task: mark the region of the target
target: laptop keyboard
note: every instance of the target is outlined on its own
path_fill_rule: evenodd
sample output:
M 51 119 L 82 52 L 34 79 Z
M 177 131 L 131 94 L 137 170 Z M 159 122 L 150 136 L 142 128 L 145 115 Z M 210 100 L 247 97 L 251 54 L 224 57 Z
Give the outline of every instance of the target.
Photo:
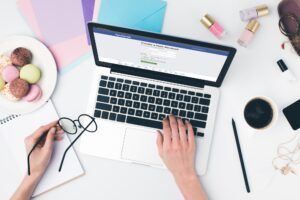
M 181 118 L 190 120 L 194 130 L 195 136 L 204 137 L 204 133 L 197 131 L 197 128 L 202 128 L 203 130 L 206 126 L 207 116 L 209 109 L 211 94 L 197 93 L 193 91 L 184 90 L 173 87 L 164 87 L 160 85 L 152 84 L 113 77 L 101 76 L 96 104 L 95 108 L 94 117 L 131 124 L 144 126 L 158 129 L 162 129 L 162 120 L 168 115 L 172 114 Z

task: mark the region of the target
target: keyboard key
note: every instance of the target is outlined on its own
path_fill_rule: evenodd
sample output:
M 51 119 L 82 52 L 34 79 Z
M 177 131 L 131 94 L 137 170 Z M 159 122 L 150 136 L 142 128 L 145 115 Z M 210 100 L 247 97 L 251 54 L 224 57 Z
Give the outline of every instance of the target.
M 110 102 L 112 104 L 116 104 L 117 102 L 117 98 L 111 97 Z
M 141 110 L 136 110 L 136 111 L 135 115 L 138 116 L 142 116 L 143 111 Z
M 175 88 L 173 88 L 172 91 L 176 93 L 180 92 L 179 91 L 179 89 Z
M 123 83 L 124 81 L 124 79 L 118 78 L 117 77 L 117 82 Z
M 171 91 L 171 88 L 169 87 L 164 87 L 164 90 L 169 91 Z
M 157 96 L 156 97 L 160 96 L 160 91 L 158 90 L 154 90 L 153 92 L 153 96 Z
M 101 79 L 106 80 L 108 79 L 108 77 L 103 75 L 102 74 Z
M 155 105 L 151 104 L 150 104 L 148 108 L 148 110 L 153 111 L 155 111 Z
M 125 104 L 125 100 L 123 99 L 118 99 L 118 105 L 122 105 L 123 106 Z
M 140 102 L 134 102 L 133 105 L 134 108 L 140 108 Z
M 209 106 L 208 105 L 210 104 L 210 100 L 201 98 L 200 100 L 200 104 L 205 105 Z
M 181 117 L 186 117 L 186 111 L 182 110 L 180 110 L 179 115 Z
M 108 82 L 107 87 L 110 88 L 114 88 L 114 82 Z
M 133 82 L 130 80 L 125 80 L 126 85 L 127 84 L 131 84 Z
M 113 106 L 113 112 L 119 112 L 120 108 L 119 106 Z
M 135 110 L 130 108 L 129 110 L 128 108 L 128 114 L 130 115 L 134 115 L 135 111 Z
M 159 120 L 163 120 L 166 116 L 167 115 L 161 114 L 159 114 Z
M 110 90 L 109 94 L 110 96 L 114 96 L 115 97 L 117 93 L 117 91 L 115 90 Z
M 144 94 L 145 90 L 146 89 L 142 87 L 138 87 L 138 93 L 143 94 Z
M 163 107 L 161 106 L 157 106 L 156 108 L 156 112 L 162 112 L 163 111 Z
M 201 106 L 199 105 L 195 105 L 194 110 L 194 111 L 199 112 L 201 111 Z
M 191 91 L 188 91 L 188 94 L 191 95 L 195 95 L 195 92 Z
M 196 96 L 201 97 L 203 97 L 203 94 L 201 93 L 196 93 Z
M 143 116 L 145 118 L 150 118 L 150 112 L 146 111 L 144 111 Z
M 160 90 L 164 89 L 163 88 L 162 86 L 158 85 L 156 85 L 156 88 Z
M 171 109 L 169 107 L 165 107 L 164 110 L 165 115 L 166 114 L 170 114 L 171 113 Z
M 137 85 L 138 87 L 139 83 L 140 82 L 135 81 L 132 82 L 133 85 Z
M 197 97 L 192 97 L 192 103 L 197 104 L 198 104 L 199 100 Z
M 112 77 L 109 77 L 109 80 L 112 81 L 116 81 L 116 78 Z
M 128 116 L 126 122 L 131 124 L 145 126 L 157 129 L 162 129 L 162 123 L 158 121 L 155 121 L 147 119 L 137 118 L 136 117 Z
M 204 94 L 204 97 L 207 98 L 211 98 L 211 95 L 209 94 Z
M 190 111 L 188 112 L 187 113 L 187 118 L 191 118 L 190 119 L 194 118 L 194 113 Z
M 175 93 L 170 92 L 168 98 L 171 99 L 175 99 Z
M 132 99 L 138 101 L 140 97 L 140 95 L 138 94 L 133 94 L 133 95 Z
M 197 131 L 196 136 L 203 137 L 204 137 L 204 133 L 200 132 L 198 132 Z
M 107 83 L 107 81 L 101 80 L 99 85 L 102 87 L 106 87 Z
M 157 119 L 158 118 L 158 114 L 156 113 L 152 113 L 151 115 L 151 119 Z
M 121 122 L 125 122 L 126 118 L 126 115 L 118 114 L 117 117 L 117 121 Z
M 193 110 L 193 104 L 187 104 L 186 109 L 189 110 Z
M 205 128 L 206 127 L 206 123 L 202 121 L 192 120 L 190 120 L 190 121 L 192 125 L 193 126 L 201 128 Z
M 141 104 L 141 109 L 146 110 L 147 110 L 148 106 L 148 104 L 144 103 Z
M 203 114 L 204 113 L 208 113 L 209 109 L 208 107 L 203 106 L 202 109 Z
M 103 110 L 101 117 L 103 119 L 108 119 L 108 117 L 109 113 L 104 111 Z
M 125 105 L 128 107 L 132 107 L 133 102 L 130 100 L 126 100 Z
M 125 107 L 121 107 L 120 113 L 125 114 L 127 113 L 127 108 Z
M 148 97 L 148 102 L 150 103 L 154 103 L 155 102 L 155 98 L 153 97 Z
M 122 91 L 118 91 L 117 95 L 119 98 L 123 98 L 124 96 L 124 92 Z
M 167 98 L 168 94 L 168 92 L 162 91 L 160 96 L 163 98 Z
M 113 106 L 108 104 L 102 103 L 97 103 L 96 106 L 96 108 L 102 110 L 111 111 L 112 107 Z
M 186 102 L 190 102 L 191 101 L 191 97 L 187 95 L 184 96 L 184 101 Z
M 155 88 L 155 85 L 153 84 L 149 84 L 148 87 L 153 88 Z
M 109 91 L 108 89 L 104 88 L 99 88 L 98 93 L 99 94 L 101 94 L 108 95 Z
M 107 103 L 109 102 L 109 97 L 107 96 L 98 95 L 97 100 L 98 102 L 102 102 Z
M 163 102 L 163 105 L 166 106 L 170 106 L 170 100 L 165 99 Z
M 125 94 L 125 98 L 127 99 L 131 99 L 132 98 L 132 94 L 127 92 Z
M 142 82 L 139 84 L 143 87 L 147 87 L 147 83 Z
M 152 89 L 147 88 L 145 94 L 150 95 L 152 95 L 152 91 L 153 93 Z
M 180 93 L 185 94 L 187 94 L 187 91 L 185 90 L 180 90 Z
M 145 102 L 147 102 L 147 96 L 143 95 L 141 95 L 140 100 L 140 101 Z
M 181 109 L 185 109 L 186 104 L 184 102 L 180 102 L 179 105 L 180 110 Z
M 181 94 L 177 94 L 176 96 L 176 100 L 181 101 L 183 100 L 183 95 Z
M 130 89 L 131 92 L 137 92 L 137 86 L 131 86 Z
M 124 91 L 129 91 L 129 85 L 125 84 L 123 84 L 122 89 Z
M 101 111 L 99 110 L 95 110 L 94 115 L 94 117 L 99 118 L 100 118 L 101 114 Z
M 200 113 L 196 113 L 194 118 L 199 120 L 206 121 L 207 119 L 207 115 L 205 114 Z
M 158 98 L 157 97 L 155 103 L 159 105 L 162 105 L 162 99 Z
M 178 104 L 178 102 L 176 101 L 172 101 L 171 103 L 171 107 L 177 108 Z
M 177 109 L 172 109 L 171 112 L 174 116 L 178 116 L 179 110 Z
M 120 90 L 122 88 L 122 84 L 120 83 L 116 83 L 115 85 L 115 89 Z
M 116 118 L 116 114 L 114 113 L 110 113 L 109 118 L 109 120 L 115 120 Z

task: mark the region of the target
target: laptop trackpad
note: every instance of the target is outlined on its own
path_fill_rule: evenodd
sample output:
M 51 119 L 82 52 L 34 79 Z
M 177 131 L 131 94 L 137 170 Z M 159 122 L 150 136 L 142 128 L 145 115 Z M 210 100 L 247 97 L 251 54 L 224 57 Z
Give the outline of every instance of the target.
M 121 154 L 122 159 L 129 160 L 135 162 L 144 164 L 149 165 L 155 165 L 162 166 L 163 164 L 159 156 L 156 144 L 156 132 L 143 129 L 126 128 L 126 132 L 124 138 L 124 142 L 122 152 L 122 156 Z

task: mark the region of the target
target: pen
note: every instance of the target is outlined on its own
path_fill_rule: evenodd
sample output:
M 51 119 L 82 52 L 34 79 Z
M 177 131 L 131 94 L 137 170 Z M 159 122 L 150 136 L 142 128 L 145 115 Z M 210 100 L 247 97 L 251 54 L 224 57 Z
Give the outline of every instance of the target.
M 243 174 L 243 176 L 247 192 L 250 193 L 250 189 L 249 185 L 246 171 L 244 163 L 243 156 L 241 150 L 240 144 L 237 131 L 236 126 L 234 119 L 232 119 L 232 122 L 233 130 L 236 142 L 238 152 L 241 166 Z
M 30 156 L 33 151 L 46 137 L 48 133 L 48 131 L 47 131 L 43 133 L 34 145 L 30 151 L 27 157 L 28 175 L 32 174 L 30 172 Z

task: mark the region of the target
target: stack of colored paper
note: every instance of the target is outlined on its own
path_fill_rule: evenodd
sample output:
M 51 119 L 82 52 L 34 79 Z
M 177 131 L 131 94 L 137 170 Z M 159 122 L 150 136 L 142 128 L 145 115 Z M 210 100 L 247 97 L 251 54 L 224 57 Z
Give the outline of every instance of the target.
M 87 56 L 90 49 L 86 39 L 86 23 L 92 20 L 92 17 L 85 13 L 93 13 L 94 0 L 42 0 L 18 0 L 17 4 L 20 11 L 35 34 L 37 38 L 43 42 L 52 52 L 57 62 L 58 69 L 62 72 L 69 70 Z

